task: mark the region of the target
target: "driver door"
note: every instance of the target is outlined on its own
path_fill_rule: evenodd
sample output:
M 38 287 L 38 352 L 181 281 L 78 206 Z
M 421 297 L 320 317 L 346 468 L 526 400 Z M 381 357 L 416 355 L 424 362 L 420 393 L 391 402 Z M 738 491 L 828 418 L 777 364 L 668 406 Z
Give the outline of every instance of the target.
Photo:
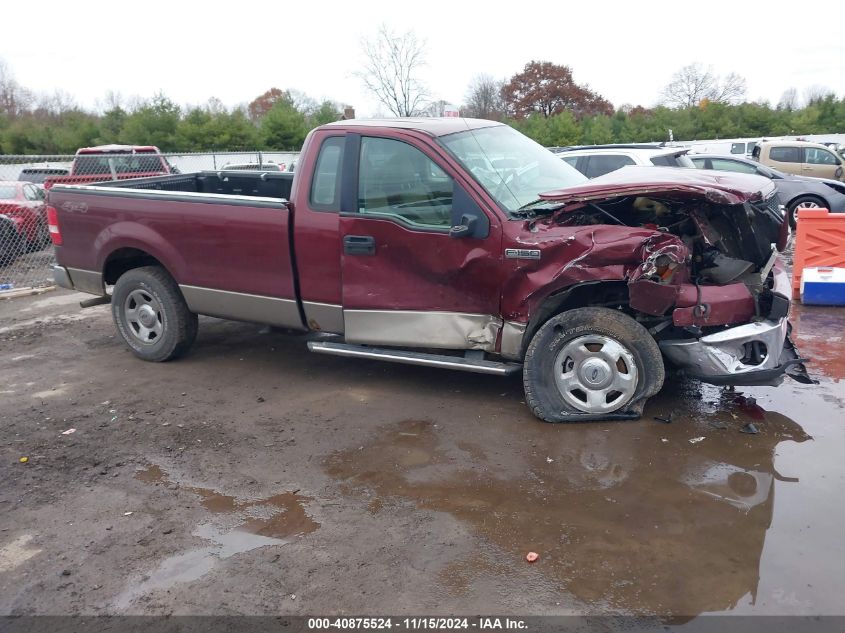
M 341 214 L 340 227 L 342 246 L 342 287 L 345 336 L 347 342 L 411 347 L 494 350 L 501 321 L 499 314 L 501 262 L 501 222 L 461 181 L 461 175 L 427 147 L 411 138 L 360 136 L 352 146 L 358 156 L 356 208 Z M 465 228 L 454 231 L 452 227 L 463 223 Z

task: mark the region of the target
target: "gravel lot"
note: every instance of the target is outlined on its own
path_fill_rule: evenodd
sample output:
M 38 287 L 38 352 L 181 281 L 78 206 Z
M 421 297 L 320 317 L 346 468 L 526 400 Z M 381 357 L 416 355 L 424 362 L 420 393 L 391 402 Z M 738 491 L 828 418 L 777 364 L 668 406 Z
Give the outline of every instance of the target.
M 482 613 L 515 614 L 624 613 L 690 616 L 712 612 L 760 614 L 845 614 L 843 552 L 845 421 L 845 310 L 795 308 L 796 340 L 820 385 L 731 390 L 671 379 L 638 422 L 549 425 L 534 419 L 523 404 L 521 381 L 308 354 L 303 338 L 271 332 L 254 325 L 202 318 L 199 339 L 188 358 L 167 364 L 148 364 L 134 358 L 116 337 L 108 306 L 79 310 L 79 294 L 59 291 L 0 303 L 0 614 L 359 614 Z M 533 565 L 524 560 L 529 550 L 541 556 Z M 739 432 L 750 421 L 760 433 Z M 671 424 L 654 420 L 671 414 Z

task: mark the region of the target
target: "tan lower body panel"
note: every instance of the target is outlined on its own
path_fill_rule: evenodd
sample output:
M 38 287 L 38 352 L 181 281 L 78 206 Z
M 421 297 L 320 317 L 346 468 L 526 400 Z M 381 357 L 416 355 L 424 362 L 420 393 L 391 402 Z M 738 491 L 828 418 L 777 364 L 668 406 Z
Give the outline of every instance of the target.
M 527 325 L 516 322 L 505 321 L 502 328 L 500 354 L 505 358 L 516 360 L 522 360 L 522 352 L 523 340 Z
M 388 310 L 344 310 L 345 340 L 349 343 L 389 345 L 387 346 L 495 351 L 495 344 L 502 321 L 494 316 L 467 313 Z
M 78 291 L 98 295 L 100 296 L 105 295 L 105 288 L 103 284 L 103 275 L 100 273 L 86 270 L 71 268 L 66 268 L 74 288 Z
M 303 299 L 302 303 L 307 325 L 311 329 L 317 331 L 342 334 L 345 330 L 343 308 L 339 305 L 305 301 Z
M 191 311 L 200 314 L 235 320 L 259 323 L 304 330 L 296 300 L 256 295 L 185 285 L 180 285 L 179 287 Z

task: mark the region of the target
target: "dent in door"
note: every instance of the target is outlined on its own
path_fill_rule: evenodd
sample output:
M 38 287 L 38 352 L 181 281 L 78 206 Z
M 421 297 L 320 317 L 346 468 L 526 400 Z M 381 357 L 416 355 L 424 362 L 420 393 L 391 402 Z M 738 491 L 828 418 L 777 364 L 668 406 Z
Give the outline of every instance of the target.
M 430 312 L 389 310 L 385 311 L 371 310 L 343 310 L 346 342 L 365 344 L 380 344 L 393 346 L 494 351 L 498 334 L 502 324 L 501 320 L 491 315 L 450 312 Z

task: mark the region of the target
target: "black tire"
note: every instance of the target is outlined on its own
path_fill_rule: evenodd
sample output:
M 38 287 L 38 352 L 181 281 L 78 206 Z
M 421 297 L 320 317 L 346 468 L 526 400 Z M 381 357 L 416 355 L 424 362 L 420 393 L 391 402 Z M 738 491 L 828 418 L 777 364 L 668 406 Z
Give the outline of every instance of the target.
M 12 222 L 5 219 L 0 219 L 0 267 L 10 266 L 22 253 L 25 240 L 18 232 L 17 228 Z
M 44 222 L 39 224 L 38 227 L 37 235 L 34 241 L 28 244 L 28 251 L 33 252 L 42 250 L 51 244 L 51 240 L 48 225 Z
M 188 351 L 196 339 L 198 328 L 198 316 L 190 311 L 175 281 L 165 270 L 157 266 L 148 266 L 130 270 L 120 276 L 114 287 L 111 304 L 113 317 L 119 333 L 132 352 L 141 359 L 154 362 L 162 362 L 177 358 Z
M 596 307 L 587 307 L 570 310 L 550 318 L 533 336 L 524 359 L 523 380 L 527 404 L 537 417 L 548 422 L 574 422 L 605 419 L 635 419 L 641 415 L 646 400 L 658 392 L 663 385 L 665 374 L 663 360 L 657 343 L 643 326 L 619 311 Z M 608 380 L 614 380 L 613 375 L 619 375 L 635 385 L 625 387 L 629 394 L 612 389 L 616 383 L 598 383 L 608 391 L 604 405 L 610 410 L 590 411 L 589 396 L 585 390 L 580 389 L 585 399 L 582 407 L 573 406 L 572 402 L 579 403 L 578 388 L 571 392 L 568 387 L 566 398 L 556 380 L 557 363 L 561 364 L 561 376 L 564 380 L 567 373 L 577 378 L 589 367 L 582 361 L 559 360 L 572 345 L 578 345 L 578 341 L 586 341 L 593 346 L 587 359 L 600 358 L 600 353 L 605 349 L 602 344 L 590 341 L 590 337 L 606 342 L 613 350 L 619 346 L 626 352 L 613 364 L 605 363 L 606 368 L 593 371 L 592 380 L 606 375 Z M 565 372 L 563 365 L 572 361 L 571 372 Z M 596 389 L 594 394 L 602 394 L 604 390 Z M 631 362 L 635 368 L 627 367 Z
M 803 204 L 811 203 L 816 205 L 821 208 L 827 208 L 828 204 L 823 199 L 811 195 L 801 196 L 791 201 L 788 206 L 787 210 L 790 229 L 796 230 L 797 216 L 797 208 Z

